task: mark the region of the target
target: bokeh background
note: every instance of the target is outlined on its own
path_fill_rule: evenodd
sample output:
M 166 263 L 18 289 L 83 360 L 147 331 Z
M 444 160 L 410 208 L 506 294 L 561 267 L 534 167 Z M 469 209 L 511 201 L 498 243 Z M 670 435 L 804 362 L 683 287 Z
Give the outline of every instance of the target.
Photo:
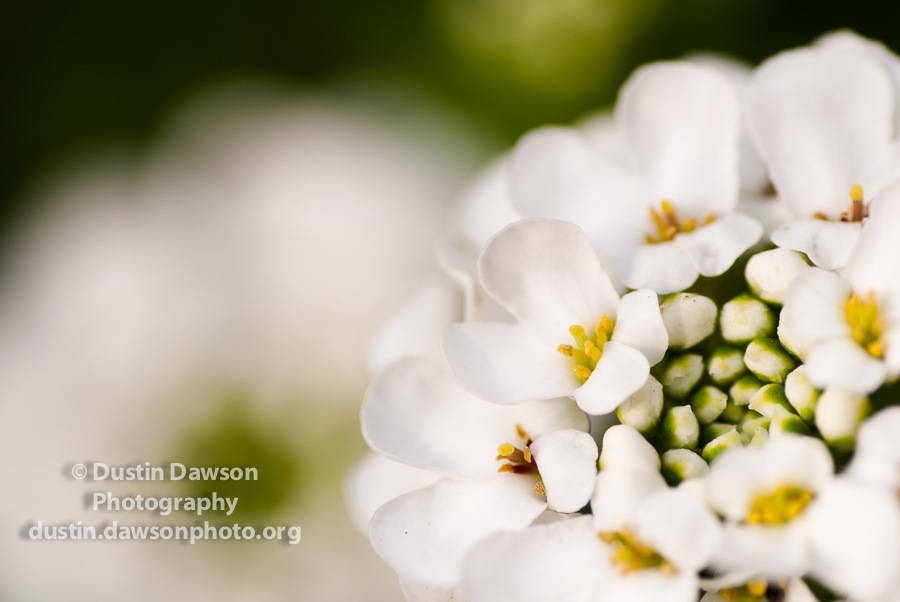
M 530 128 L 547 123 L 565 123 L 612 103 L 620 83 L 640 63 L 709 49 L 753 62 L 834 29 L 850 28 L 900 49 L 899 10 L 880 2 L 832 3 L 792 0 L 496 0 L 262 1 L 163 0 L 38 2 L 0 6 L 0 467 L 0 600 L 399 600 L 399 587 L 348 518 L 341 488 L 346 472 L 366 452 L 357 426 L 357 409 L 366 385 L 365 347 L 391 309 L 434 273 L 429 241 L 440 231 L 449 204 L 476 168 Z M 98 513 L 85 509 L 84 493 L 108 486 L 64 478 L 73 462 L 162 463 L 170 459 L 188 464 L 259 466 L 261 482 L 212 487 L 240 499 L 239 520 L 249 524 L 301 525 L 304 537 L 297 547 L 267 543 L 85 543 L 24 541 L 19 531 L 30 522 L 188 523 L 191 517 Z M 179 483 L 107 484 L 118 493 L 203 495 L 211 489 Z

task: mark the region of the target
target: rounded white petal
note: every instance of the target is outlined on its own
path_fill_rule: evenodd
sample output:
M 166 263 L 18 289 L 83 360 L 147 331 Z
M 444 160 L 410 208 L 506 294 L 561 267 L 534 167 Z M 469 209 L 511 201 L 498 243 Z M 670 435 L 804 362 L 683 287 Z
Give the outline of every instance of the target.
M 518 602 L 586 602 L 593 599 L 591 592 L 604 575 L 598 573 L 606 564 L 606 554 L 587 515 L 534 527 L 517 533 L 505 532 L 492 535 L 476 546 L 465 562 L 463 576 L 463 588 L 468 602 L 495 602 L 507 600 Z
M 805 488 L 815 493 L 825 487 L 833 479 L 834 467 L 832 456 L 823 442 L 816 438 L 786 434 L 779 437 L 770 439 L 764 447 L 760 449 L 762 469 L 769 484 L 768 489 L 787 484 Z
M 781 314 L 781 321 L 786 329 L 798 340 L 806 342 L 813 342 L 847 336 L 850 334 L 850 327 L 846 320 L 845 305 L 851 293 L 849 284 L 834 273 L 819 269 L 810 269 L 795 280 L 786 292 L 784 308 Z
M 389 319 L 381 328 L 372 342 L 367 356 L 369 369 L 372 374 L 377 374 L 393 362 L 408 356 L 423 356 L 439 362 L 442 358 L 439 344 L 441 332 L 448 326 L 462 318 L 462 298 L 458 290 L 445 281 L 425 286 L 412 295 Z
M 738 181 L 740 119 L 737 92 L 726 78 L 710 68 L 685 62 L 661 62 L 640 67 L 629 79 L 621 90 L 616 107 L 616 118 L 623 128 L 631 147 L 643 187 L 640 199 L 648 205 L 656 205 L 664 199 L 670 200 L 687 217 L 701 219 L 709 212 L 724 214 L 733 211 L 737 203 Z
M 363 533 L 367 532 L 368 525 L 374 512 L 385 503 L 399 496 L 433 484 L 440 478 L 439 474 L 395 461 L 376 453 L 370 453 L 354 466 L 345 479 L 345 495 L 351 516 L 357 528 Z
M 622 267 L 621 279 L 629 287 L 635 289 L 649 288 L 660 294 L 665 294 L 681 291 L 691 286 L 697 278 L 699 273 L 689 254 L 674 241 L 655 244 L 642 244 L 635 248 L 626 267 Z
M 870 410 L 870 405 L 866 395 L 852 394 L 830 386 L 819 396 L 815 411 L 815 424 L 824 440 L 830 442 L 843 440 L 852 441 L 860 424 Z
M 733 213 L 722 217 L 692 232 L 676 235 L 675 243 L 687 252 L 699 273 L 704 276 L 717 276 L 725 272 L 742 253 L 759 241 L 763 233 L 762 223 L 753 218 L 737 213 Z
M 461 591 L 455 587 L 446 588 L 415 584 L 400 580 L 400 587 L 406 602 L 453 602 L 461 600 Z
M 573 395 L 579 407 L 589 414 L 605 414 L 611 412 L 646 383 L 650 367 L 646 357 L 638 351 L 626 345 L 610 340 L 604 345 L 602 355 L 596 367 L 586 382 L 574 391 Z
M 823 492 L 810 512 L 810 536 L 814 562 L 813 574 L 827 586 L 860 600 L 881 600 L 894 590 L 900 565 L 900 510 L 895 495 L 879 488 L 872 488 L 842 480 L 837 481 Z
M 777 190 L 798 216 L 809 217 L 819 211 L 834 219 L 848 207 L 850 188 L 856 184 L 867 185 L 865 178 L 869 171 L 886 161 L 893 132 L 894 100 L 889 78 L 876 62 L 858 53 L 824 49 L 802 49 L 782 53 L 766 61 L 757 69 L 748 93 L 747 105 L 750 127 Z
M 369 536 L 373 548 L 397 573 L 400 578 L 414 584 L 441 587 L 451 587 L 460 581 L 463 559 L 474 545 L 489 535 L 498 531 L 524 529 L 545 510 L 547 504 L 533 490 L 533 480 L 519 475 L 501 474 L 485 481 L 457 481 L 446 479 L 388 502 L 377 510 L 370 523 Z
M 808 270 L 809 266 L 799 253 L 786 249 L 773 249 L 768 251 L 755 254 L 749 260 L 745 269 L 745 277 L 750 287 L 757 296 L 767 302 L 783 304 L 787 290 L 794 281 Z
M 361 425 L 364 438 L 373 449 L 399 461 L 448 475 L 472 478 L 490 476 L 497 471 L 496 450 L 501 443 L 516 440 L 515 408 L 497 405 L 480 399 L 465 391 L 440 364 L 421 358 L 408 358 L 392 365 L 377 377 L 368 390 L 361 409 Z
M 550 219 L 532 219 L 518 222 L 507 227 L 489 241 L 479 261 L 479 272 L 483 286 L 500 304 L 554 348 L 568 337 L 568 330 L 571 325 L 581 325 L 590 330 L 604 313 L 615 321 L 619 297 L 593 248 L 582 230 L 574 224 Z
M 862 227 L 859 222 L 833 222 L 804 216 L 787 222 L 773 231 L 771 235 L 772 242 L 782 248 L 806 253 L 814 265 L 829 270 L 841 268 L 846 264 L 859 238 Z
M 900 293 L 900 285 L 897 281 L 900 270 L 900 255 L 897 251 L 898 246 L 896 224 L 900 223 L 900 184 L 893 184 L 880 193 L 871 204 L 869 208 L 869 217 L 862 228 L 856 247 L 848 262 L 843 275 L 852 285 L 855 292 L 862 294 L 872 291 L 880 296 L 895 296 Z
M 611 340 L 620 343 L 627 345 L 641 352 L 647 359 L 651 366 L 657 364 L 663 357 L 668 346 L 668 334 L 660 312 L 659 301 L 655 291 L 644 289 L 625 294 L 621 299 L 618 310 L 618 315 L 615 327 Z
M 654 492 L 668 489 L 665 481 L 659 472 L 639 469 L 608 468 L 603 470 L 597 475 L 595 487 L 591 500 L 591 507 L 595 527 L 600 531 L 617 531 L 632 524 L 639 504 Z
M 807 372 L 811 383 L 818 388 L 836 387 L 851 393 L 862 395 L 875 391 L 886 380 L 887 372 L 884 362 L 874 357 L 860 347 L 853 339 L 847 337 L 819 343 L 810 348 L 806 358 Z
M 645 570 L 640 572 L 629 574 L 619 578 L 609 584 L 611 592 L 604 591 L 594 599 L 598 602 L 656 602 L 662 600 L 669 602 L 694 602 L 698 596 L 699 581 L 696 574 L 686 571 L 682 571 L 673 575 L 667 575 L 659 570 Z
M 604 434 L 602 442 L 600 458 L 600 467 L 604 470 L 615 468 L 634 470 L 647 470 L 652 472 L 660 470 L 660 459 L 656 450 L 635 428 L 625 425 L 616 425 L 609 428 Z
M 515 422 L 534 440 L 548 433 L 566 429 L 573 429 L 585 432 L 590 431 L 590 421 L 587 415 L 579 409 L 573 400 L 568 398 L 523 402 L 515 406 L 514 411 Z
M 547 434 L 540 437 L 533 442 L 530 447 L 539 470 L 546 492 L 548 508 L 558 512 L 569 513 L 578 511 L 588 503 L 594 488 L 598 453 L 596 444 L 591 436 L 585 432 L 568 429 Z
M 719 570 L 749 570 L 760 576 L 775 579 L 784 579 L 803 576 L 810 567 L 811 561 L 808 520 L 797 519 L 784 526 L 749 526 L 730 524 L 724 525 L 724 535 L 719 553 L 713 562 Z
M 709 564 L 721 544 L 722 530 L 719 521 L 704 504 L 686 492 L 675 489 L 666 489 L 654 493 L 641 503 L 636 515 L 633 527 L 639 540 L 648 545 L 675 566 L 677 570 L 695 573 Z
M 548 345 L 520 324 L 471 322 L 452 326 L 443 333 L 442 343 L 445 359 L 453 375 L 467 388 L 482 398 L 498 403 L 509 404 L 532 400 L 570 396 L 580 384 L 573 371 L 573 360 L 557 352 L 557 344 Z
M 491 236 L 507 225 L 523 217 L 514 209 L 510 196 L 509 156 L 502 156 L 492 161 L 476 175 L 461 196 L 454 219 L 455 231 L 479 252 Z

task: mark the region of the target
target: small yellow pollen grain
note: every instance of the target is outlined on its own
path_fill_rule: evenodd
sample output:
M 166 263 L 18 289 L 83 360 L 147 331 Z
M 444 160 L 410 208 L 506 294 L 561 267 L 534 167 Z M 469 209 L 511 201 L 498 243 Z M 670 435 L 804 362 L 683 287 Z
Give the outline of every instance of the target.
M 602 329 L 604 331 L 609 335 L 611 335 L 614 329 L 614 324 L 607 314 L 603 314 L 600 319 L 598 323 L 598 329 Z
M 534 489 L 535 493 L 539 494 L 540 495 L 544 495 L 546 492 L 544 484 L 539 481 L 535 484 Z
M 675 213 L 675 209 L 672 203 L 668 200 L 662 200 L 660 204 L 663 213 L 669 215 Z
M 507 457 L 511 456 L 515 452 L 515 447 L 511 443 L 507 442 L 502 444 L 498 448 L 498 453 L 500 456 Z
M 862 185 L 856 184 L 852 186 L 850 193 L 851 200 L 855 202 L 861 202 L 864 198 Z
M 515 469 L 512 465 L 507 463 L 507 464 L 502 465 L 498 468 L 498 472 L 503 473 L 515 473 Z
M 761 597 L 765 595 L 768 587 L 767 581 L 763 579 L 749 581 L 746 585 L 747 590 L 750 594 L 756 597 Z

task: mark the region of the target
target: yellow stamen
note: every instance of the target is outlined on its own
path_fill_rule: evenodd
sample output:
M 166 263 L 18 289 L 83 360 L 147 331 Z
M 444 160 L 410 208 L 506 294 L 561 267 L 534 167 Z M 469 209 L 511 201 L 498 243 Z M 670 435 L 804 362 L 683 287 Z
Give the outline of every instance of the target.
M 719 595 L 724 599 L 729 602 L 733 600 L 734 596 L 734 588 L 727 588 L 719 591 Z
M 557 351 L 563 355 L 567 357 L 573 357 L 574 348 L 570 345 L 566 345 L 562 344 L 558 346 Z
M 748 515 L 747 522 L 751 524 L 776 525 L 785 524 L 793 519 L 802 512 L 812 499 L 814 495 L 808 490 L 800 487 L 789 485 L 781 485 L 770 492 L 757 495 L 752 502 Z
M 575 363 L 573 370 L 576 376 L 582 383 L 586 381 L 597 366 L 600 360 L 605 343 L 609 341 L 616 325 L 608 315 L 603 314 L 594 329 L 592 337 L 588 335 L 585 328 L 580 325 L 573 325 L 569 327 L 569 332 L 573 338 L 575 345 L 560 344 L 556 350 L 563 355 L 574 359 Z
M 768 588 L 768 582 L 764 579 L 760 579 L 758 580 L 752 580 L 747 582 L 746 587 L 750 594 L 756 597 L 761 597 L 765 595 Z
M 864 222 L 868 217 L 868 213 L 867 208 L 864 202 L 864 194 L 862 186 L 856 184 L 851 187 L 850 195 L 851 203 L 849 210 L 840 214 L 840 221 L 847 222 Z
M 587 381 L 591 374 L 592 370 L 582 365 L 577 365 L 573 367 L 573 368 L 575 374 L 579 379 L 582 383 Z
M 544 495 L 546 492 L 545 488 L 542 482 L 541 483 L 540 481 L 535 484 L 534 489 L 535 493 L 539 494 L 540 495 Z
M 864 301 L 858 294 L 854 294 L 845 302 L 845 320 L 850 327 L 853 339 L 872 356 L 879 359 L 884 358 L 885 348 L 882 338 L 884 330 L 884 318 L 879 310 L 877 297 L 874 292 L 870 290 Z
M 850 198 L 851 196 L 851 201 L 856 202 L 862 202 L 864 197 L 863 196 L 863 190 L 862 185 L 856 184 L 851 187 Z
M 624 574 L 645 569 L 658 569 L 668 575 L 675 574 L 675 567 L 666 560 L 653 549 L 637 539 L 626 526 L 621 532 L 598 532 L 598 538 L 613 548 L 611 559 L 612 563 Z
M 503 457 L 508 457 L 512 455 L 516 449 L 513 444 L 508 442 L 501 444 L 498 448 L 498 454 Z
M 515 470 L 512 464 L 506 464 L 502 465 L 498 468 L 498 472 L 503 473 L 515 473 Z
M 649 209 L 651 222 L 653 227 L 653 233 L 646 235 L 645 240 L 649 245 L 673 240 L 678 233 L 684 233 L 693 232 L 698 227 L 698 220 L 694 218 L 679 219 L 677 208 L 672 202 L 666 199 L 661 201 L 659 211 L 652 207 Z M 708 213 L 703 223 L 708 224 L 715 220 L 715 213 Z

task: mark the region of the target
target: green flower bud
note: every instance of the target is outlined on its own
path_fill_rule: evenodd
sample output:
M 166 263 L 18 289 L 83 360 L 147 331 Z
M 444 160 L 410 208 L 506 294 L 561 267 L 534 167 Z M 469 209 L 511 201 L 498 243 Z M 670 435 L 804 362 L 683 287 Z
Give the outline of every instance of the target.
M 718 419 L 721 422 L 733 424 L 738 424 L 744 419 L 747 409 L 747 405 L 738 405 L 729 399 L 725 409 Z
M 736 344 L 745 344 L 755 339 L 772 336 L 775 332 L 776 323 L 775 316 L 769 307 L 761 301 L 747 294 L 743 294 L 728 302 L 723 306 L 720 316 L 720 328 L 725 341 Z
M 817 403 L 820 393 L 817 389 L 813 387 L 808 378 L 805 365 L 801 365 L 790 373 L 787 377 L 784 385 L 786 397 L 793 407 L 796 412 L 808 423 L 812 423 L 814 419 Z
M 691 398 L 691 407 L 700 424 L 709 424 L 716 420 L 724 411 L 726 407 L 728 398 L 727 394 L 715 387 L 711 386 L 704 386 L 694 393 Z
M 744 357 L 744 362 L 751 372 L 764 381 L 783 384 L 787 375 L 797 366 L 797 362 L 791 354 L 785 351 L 776 338 L 765 338 L 752 341 L 747 347 Z
M 750 401 L 748 405 L 749 409 L 769 418 L 774 416 L 776 407 L 781 407 L 793 414 L 793 408 L 786 397 L 783 385 L 774 384 L 768 384 L 760 388 Z
M 715 329 L 717 310 L 716 304 L 710 298 L 690 293 L 674 293 L 663 298 L 660 306 L 660 310 L 669 338 L 669 347 L 673 349 L 686 349 L 697 344 L 709 336 Z
M 681 400 L 686 398 L 701 379 L 704 369 L 703 357 L 696 354 L 680 354 L 672 357 L 666 365 L 662 374 L 661 381 L 665 394 L 675 399 Z
M 704 477 L 709 471 L 709 466 L 699 455 L 692 451 L 685 449 L 673 449 L 666 452 L 662 455 L 662 474 L 668 483 L 673 486 L 678 484 L 687 479 Z
M 740 349 L 733 347 L 720 347 L 711 354 L 708 364 L 708 372 L 712 380 L 719 385 L 723 385 L 732 384 L 746 372 L 746 367 L 743 360 L 744 353 Z
M 655 429 L 659 422 L 663 407 L 663 387 L 653 376 L 649 376 L 644 386 L 625 400 L 616 410 L 616 415 L 621 423 L 631 426 L 643 434 L 651 433 Z
M 746 406 L 759 389 L 763 386 L 763 383 L 752 374 L 747 374 L 734 383 L 729 390 L 729 395 L 735 405 L 742 406 Z
M 772 436 L 784 433 L 788 433 L 804 435 L 809 435 L 809 428 L 802 418 L 780 406 L 776 406 L 769 428 L 769 432 Z
M 860 424 L 871 412 L 871 405 L 867 396 L 850 394 L 833 388 L 826 388 L 818 398 L 818 403 L 815 409 L 815 424 L 825 441 L 833 448 L 840 451 L 852 451 L 856 437 L 856 433 Z
M 714 440 L 724 434 L 735 428 L 735 425 L 722 422 L 714 422 L 705 426 L 701 430 L 699 444 L 703 446 Z
M 702 458 L 710 463 L 721 453 L 729 449 L 738 448 L 742 447 L 742 443 L 741 436 L 733 426 L 730 430 L 720 435 L 708 443 L 702 450 Z
M 695 448 L 699 439 L 700 428 L 696 417 L 688 405 L 674 407 L 664 414 L 660 427 L 660 437 L 665 447 L 669 449 L 688 448 Z

